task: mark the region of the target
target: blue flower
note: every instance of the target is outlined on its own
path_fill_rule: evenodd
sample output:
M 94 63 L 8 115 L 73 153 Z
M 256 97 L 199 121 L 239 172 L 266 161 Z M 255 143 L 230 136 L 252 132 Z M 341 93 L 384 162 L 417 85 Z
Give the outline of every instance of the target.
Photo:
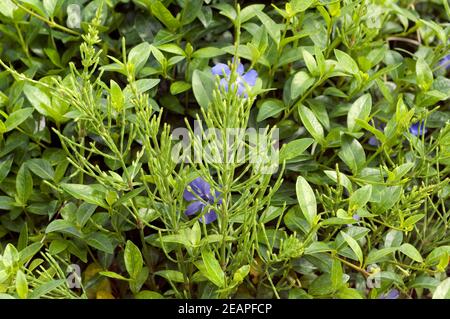
M 425 134 L 427 131 L 427 129 L 425 127 L 424 121 L 420 122 L 418 122 L 411 125 L 409 130 L 411 134 L 416 136 Z
M 207 205 L 211 205 L 215 203 L 218 198 L 217 204 L 221 204 L 223 200 L 219 199 L 220 193 L 217 191 L 215 191 L 215 195 L 212 195 L 210 185 L 205 180 L 199 177 L 192 181 L 189 185 L 191 190 L 186 189 L 183 195 L 184 199 L 191 202 L 184 213 L 188 216 L 192 215 L 198 212 L 203 212 L 203 211 Z M 210 208 L 200 219 L 200 221 L 206 223 L 204 224 L 209 224 L 217 219 L 217 215 L 215 211 Z
M 252 69 L 244 74 L 244 67 L 242 63 L 239 63 L 237 67 L 237 73 L 236 82 L 232 84 L 232 89 L 234 89 L 234 85 L 237 84 L 237 92 L 239 96 L 249 97 L 246 91 L 246 85 L 252 87 L 256 84 L 256 80 L 258 76 L 258 73 Z M 221 76 L 220 84 L 222 88 L 226 91 L 228 91 L 228 86 L 230 81 L 231 71 L 230 67 L 226 64 L 222 63 L 217 63 L 212 69 L 212 74 L 215 75 Z
M 355 214 L 351 217 L 356 221 L 359 221 L 361 217 L 357 214 Z
M 388 292 L 388 293 L 382 294 L 377 298 L 379 299 L 398 299 L 400 295 L 398 290 L 397 289 L 393 289 Z
M 444 69 L 449 69 L 450 67 L 450 54 L 446 56 L 440 61 L 439 62 L 439 66 L 446 68 Z

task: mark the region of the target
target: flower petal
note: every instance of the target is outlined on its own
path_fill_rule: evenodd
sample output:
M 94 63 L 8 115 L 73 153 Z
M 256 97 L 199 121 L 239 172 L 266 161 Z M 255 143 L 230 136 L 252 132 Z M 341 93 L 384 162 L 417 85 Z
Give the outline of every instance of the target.
M 207 224 L 208 224 L 216 220 L 217 219 L 217 215 L 214 210 L 210 210 L 210 211 L 202 216 L 199 220 L 204 223 Z
M 185 211 L 185 215 L 189 216 L 194 214 L 198 212 L 200 210 L 204 208 L 205 204 L 200 201 L 195 201 L 189 205 Z
M 231 72 L 229 66 L 223 63 L 217 63 L 211 70 L 213 75 L 224 76 L 224 75 L 228 77 L 229 76 Z
M 244 72 L 244 67 L 242 63 L 239 63 L 237 67 L 237 71 L 238 75 L 242 75 Z
M 207 200 L 209 194 L 211 193 L 210 186 L 203 178 L 199 177 L 195 179 L 189 184 L 192 189 L 196 195 L 197 194 L 200 197 L 205 200 Z
M 242 76 L 242 78 L 249 86 L 253 86 L 256 84 L 256 80 L 258 76 L 258 73 L 254 70 L 252 69 L 247 72 L 247 73 Z
M 220 87 L 226 92 L 228 92 L 228 79 L 224 78 L 223 77 L 220 81 Z
M 188 190 L 184 190 L 183 196 L 186 201 L 190 201 L 197 200 L 199 199 L 193 194 L 189 191 Z

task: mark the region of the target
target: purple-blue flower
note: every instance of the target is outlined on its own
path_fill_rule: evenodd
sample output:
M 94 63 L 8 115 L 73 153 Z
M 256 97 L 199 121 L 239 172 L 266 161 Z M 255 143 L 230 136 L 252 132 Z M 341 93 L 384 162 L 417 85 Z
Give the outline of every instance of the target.
M 422 122 L 418 122 L 411 125 L 409 130 L 411 134 L 416 136 L 425 134 L 427 131 L 426 127 L 425 129 L 425 124 L 423 120 Z
M 248 97 L 246 90 L 246 85 L 251 87 L 255 85 L 258 74 L 255 70 L 252 69 L 245 73 L 244 72 L 244 67 L 242 63 L 239 63 L 236 71 L 237 73 L 235 83 L 232 83 L 232 89 L 234 89 L 234 85 L 237 84 L 237 93 L 241 96 Z M 212 74 L 217 75 L 221 77 L 220 84 L 222 88 L 226 91 L 228 91 L 229 82 L 230 82 L 231 71 L 230 67 L 226 64 L 222 63 L 217 63 L 212 69 Z
M 443 58 L 443 59 L 439 61 L 439 66 L 446 68 L 444 69 L 449 69 L 450 67 L 450 54 L 449 54 Z
M 219 199 L 220 192 L 216 191 L 212 195 L 210 184 L 200 177 L 198 177 L 189 184 L 191 190 L 185 189 L 183 196 L 185 200 L 191 202 L 188 206 L 185 212 L 186 215 L 189 216 L 203 211 L 207 205 L 213 205 L 217 200 L 217 204 L 221 204 L 223 200 Z M 204 224 L 209 224 L 217 219 L 217 214 L 213 209 L 207 208 L 208 210 L 200 219 L 200 221 L 206 223 Z
M 400 295 L 398 290 L 397 289 L 393 289 L 388 292 L 388 293 L 382 294 L 377 298 L 379 299 L 398 299 Z

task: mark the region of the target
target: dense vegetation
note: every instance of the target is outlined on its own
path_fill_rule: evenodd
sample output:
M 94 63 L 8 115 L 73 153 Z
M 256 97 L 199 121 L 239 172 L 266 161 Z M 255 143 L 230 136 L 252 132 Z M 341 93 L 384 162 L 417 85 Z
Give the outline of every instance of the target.
M 296 0 L 271 2 L 216 0 L 0 0 L 0 297 L 5 298 L 430 298 L 450 298 L 448 271 L 450 248 L 450 102 L 450 6 L 448 0 Z

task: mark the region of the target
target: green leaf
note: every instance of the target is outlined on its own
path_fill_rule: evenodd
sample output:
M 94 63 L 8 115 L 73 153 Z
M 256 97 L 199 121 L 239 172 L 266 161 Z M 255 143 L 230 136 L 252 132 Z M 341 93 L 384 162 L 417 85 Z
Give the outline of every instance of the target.
M 270 117 L 275 117 L 282 112 L 285 108 L 285 107 L 282 101 L 275 99 L 266 99 L 262 104 L 258 111 L 257 120 L 257 122 L 260 122 Z
M 297 13 L 305 11 L 310 7 L 317 1 L 315 0 L 292 0 L 290 1 L 292 8 L 292 10 Z
M 56 5 L 57 7 L 58 0 L 43 0 L 43 5 L 45 10 L 49 17 L 53 17 L 55 13 Z
M 280 42 L 281 34 L 281 26 L 272 20 L 268 15 L 261 11 L 255 11 L 256 14 L 265 27 L 269 35 L 274 41 L 276 46 L 278 47 Z
M 347 73 L 354 75 L 359 73 L 359 69 L 357 64 L 353 59 L 351 56 L 344 52 L 334 48 L 334 52 L 338 62 L 338 68 Z
M 315 196 L 313 191 L 311 187 L 308 183 L 303 177 L 299 176 L 296 183 L 296 193 L 298 202 L 301 210 L 305 218 L 311 226 L 315 224 L 315 219 L 317 215 L 317 205 Z
M 310 76 L 307 72 L 302 71 L 298 71 L 294 76 L 291 83 L 290 94 L 291 92 L 291 100 L 295 100 L 299 97 L 303 95 L 314 83 L 315 82 L 315 78 Z
M 26 299 L 28 295 L 28 283 L 26 277 L 26 275 L 20 270 L 18 270 L 16 276 L 16 291 L 20 299 Z
M 39 286 L 32 291 L 29 296 L 29 299 L 39 299 L 60 286 L 65 284 L 67 283 L 66 279 L 62 279 L 56 280 L 53 279 Z
M 106 188 L 99 184 L 84 185 L 80 184 L 73 184 L 61 183 L 60 185 L 62 189 L 70 195 L 77 199 L 79 199 L 87 202 L 93 204 L 106 208 L 110 206 L 105 202 L 106 194 Z
M 355 139 L 353 139 L 350 141 L 346 138 L 343 143 L 342 147 L 338 154 L 339 158 L 348 166 L 354 175 L 358 174 L 364 166 L 366 161 L 366 158 L 364 150 L 360 143 Z
M 342 231 L 340 233 L 343 237 L 344 239 L 350 247 L 355 254 L 358 259 L 360 263 L 360 266 L 362 266 L 363 262 L 363 253 L 359 245 L 356 240 L 346 233 Z
M 383 248 L 378 250 L 376 249 L 371 250 L 366 259 L 365 264 L 367 265 L 379 262 L 384 261 L 385 257 L 389 255 L 398 250 L 398 247 L 386 247 L 388 248 Z
M 372 185 L 368 184 L 355 191 L 350 197 L 349 202 L 349 209 L 353 211 L 359 208 L 361 208 L 365 206 L 370 199 L 372 194 Z
M 322 126 L 314 114 L 310 109 L 303 105 L 299 105 L 298 110 L 299 115 L 302 122 L 306 129 L 316 141 L 317 142 L 322 145 L 325 144 L 324 133 L 323 127 Z
M 75 227 L 71 222 L 61 219 L 56 219 L 58 220 L 54 220 L 48 224 L 46 228 L 45 233 L 57 232 L 61 232 L 68 233 L 79 237 L 83 236 L 81 234 Z
M 194 95 L 198 103 L 202 108 L 206 110 L 209 104 L 212 99 L 212 94 L 214 87 L 215 80 L 209 74 L 205 74 L 205 73 L 198 70 L 194 70 L 192 78 L 192 86 Z
M 130 279 L 123 276 L 114 272 L 108 271 L 103 271 L 98 273 L 100 274 L 100 275 L 111 278 L 120 280 L 129 281 Z
M 206 59 L 212 58 L 226 54 L 226 52 L 222 49 L 214 47 L 205 47 L 195 51 L 192 55 L 193 58 L 197 58 Z
M 429 90 L 433 82 L 433 74 L 427 62 L 421 57 L 419 57 L 416 63 L 416 67 L 417 83 L 422 90 L 427 91 Z
M 302 155 L 307 148 L 314 142 L 314 140 L 310 138 L 302 138 L 304 139 L 299 139 L 292 141 L 287 144 L 285 144 L 281 150 L 279 155 L 279 159 L 280 163 L 284 161 L 285 160 L 289 160 L 298 156 Z
M 192 86 L 191 84 L 183 81 L 175 81 L 177 82 L 173 82 L 170 87 L 170 92 L 172 95 L 176 95 L 186 91 L 190 89 Z
M 149 43 L 145 42 L 143 42 L 136 46 L 131 49 L 128 55 L 128 63 L 134 65 L 134 69 L 135 73 L 136 74 L 140 71 L 147 61 L 150 55 L 151 51 L 151 47 Z
M 153 291 L 146 290 L 142 290 L 137 294 L 135 296 L 136 299 L 164 299 L 164 296 L 157 292 Z
M 43 179 L 48 180 L 53 180 L 55 173 L 53 168 L 51 165 L 47 160 L 43 159 L 37 159 L 39 158 L 35 159 L 27 160 L 26 164 L 29 169 L 35 174 Z
M 128 240 L 126 244 L 124 256 L 125 266 L 127 271 L 132 279 L 136 279 L 140 272 L 143 267 L 143 260 L 142 255 L 139 249 L 132 241 Z
M 366 121 L 370 114 L 372 105 L 372 99 L 370 94 L 363 95 L 354 102 L 350 108 L 347 118 L 347 126 L 350 132 L 354 132 L 359 130 L 360 128 L 356 123 L 356 119 L 360 119 Z
M 110 80 L 110 88 L 111 102 L 115 110 L 119 112 L 122 110 L 125 102 L 124 95 L 120 87 L 114 80 Z
M 32 193 L 33 189 L 33 182 L 31 174 L 25 164 L 22 164 L 17 174 L 16 181 L 16 185 L 17 199 L 19 200 L 20 204 L 25 205 L 30 197 Z
M 181 271 L 169 270 L 161 270 L 163 271 L 159 271 L 155 272 L 155 275 L 158 275 L 172 282 L 177 283 L 184 283 L 184 278 L 183 273 L 179 272 Z
M 303 58 L 305 62 L 307 68 L 310 73 L 315 76 L 319 74 L 321 72 L 319 72 L 317 64 L 312 54 L 308 52 L 309 51 L 303 49 L 302 52 Z
M 341 263 L 338 259 L 333 259 L 331 270 L 331 278 L 332 286 L 333 290 L 337 290 L 343 283 L 343 272 L 342 268 Z
M 433 294 L 432 299 L 450 299 L 450 278 L 446 278 L 445 280 L 440 283 L 436 289 Z
M 0 183 L 2 182 L 5 177 L 9 174 L 13 162 L 13 158 L 10 158 L 0 162 Z
M 340 172 L 339 173 L 339 183 L 350 192 L 352 192 L 353 191 L 352 184 L 349 178 L 344 174 Z M 337 183 L 338 183 L 338 175 L 336 171 L 326 170 L 323 172 L 332 180 Z
M 114 252 L 114 247 L 112 243 L 111 242 L 111 238 L 106 235 L 102 233 L 97 232 L 91 234 L 86 238 L 86 242 L 88 245 L 93 247 L 101 251 L 105 252 L 109 254 L 113 254 Z
M 51 101 L 48 95 L 42 91 L 42 90 L 35 86 L 33 86 L 29 84 L 25 84 L 23 91 L 25 95 L 34 108 L 41 114 L 45 116 L 51 116 L 52 112 L 50 111 L 51 105 Z
M 214 253 L 206 249 L 202 249 L 202 259 L 203 263 L 196 263 L 196 265 L 204 276 L 209 280 L 215 285 L 220 288 L 223 288 L 225 285 L 225 275 L 219 263 L 215 257 Z
M 417 262 L 422 263 L 423 261 L 423 259 L 420 253 L 415 247 L 408 243 L 404 243 L 399 247 L 399 251 L 401 252 L 413 260 Z
M 16 128 L 17 127 L 27 119 L 33 112 L 33 108 L 24 108 L 16 111 L 9 115 L 5 122 L 6 129 L 6 133 Z
M 165 25 L 168 29 L 173 31 L 179 28 L 180 27 L 180 23 L 163 4 L 159 1 L 154 1 L 151 5 L 151 11 L 153 15 Z
M 17 9 L 18 7 L 10 0 L 4 0 L 0 1 L 0 14 L 12 19 L 13 19 L 14 15 L 14 13 Z

